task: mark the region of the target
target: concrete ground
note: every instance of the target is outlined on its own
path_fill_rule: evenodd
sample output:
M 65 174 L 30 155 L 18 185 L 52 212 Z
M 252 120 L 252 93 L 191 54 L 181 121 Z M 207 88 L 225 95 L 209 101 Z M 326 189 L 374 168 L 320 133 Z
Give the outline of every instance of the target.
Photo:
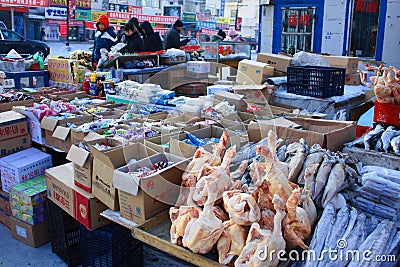
M 68 267 L 57 255 L 52 253 L 50 242 L 38 248 L 33 248 L 19 241 L 12 238 L 10 230 L 0 223 L 0 267 Z M 193 266 L 174 258 L 172 258 L 160 251 L 153 249 L 149 246 L 145 246 L 144 251 L 144 267 L 157 267 L 161 266 L 178 267 L 186 267 Z

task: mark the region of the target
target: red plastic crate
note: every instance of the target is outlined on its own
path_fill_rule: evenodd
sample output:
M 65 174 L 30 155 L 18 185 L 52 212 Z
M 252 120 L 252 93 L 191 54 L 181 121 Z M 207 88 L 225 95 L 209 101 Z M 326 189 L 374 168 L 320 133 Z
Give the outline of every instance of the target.
M 375 101 L 374 104 L 375 105 L 374 112 L 374 122 L 375 122 L 396 126 L 400 126 L 400 106 L 395 105 L 391 104 L 386 104 Z
M 357 125 L 356 132 L 356 138 L 358 138 L 364 135 L 369 132 L 372 128 L 368 126 L 365 126 Z

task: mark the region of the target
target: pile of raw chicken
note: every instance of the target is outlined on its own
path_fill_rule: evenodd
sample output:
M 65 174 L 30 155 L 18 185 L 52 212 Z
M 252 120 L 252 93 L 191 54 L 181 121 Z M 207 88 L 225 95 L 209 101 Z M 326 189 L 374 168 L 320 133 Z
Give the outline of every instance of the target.
M 316 146 L 309 149 L 303 139 L 298 143 L 281 146 L 278 154 L 277 147 L 278 142 L 276 132 L 270 131 L 267 140 L 268 145 L 254 145 L 256 158 L 243 160 L 235 171 L 230 171 L 231 162 L 236 155 L 236 146 L 231 147 L 225 151 L 228 139 L 226 131 L 210 153 L 199 147 L 183 175 L 181 191 L 175 207 L 170 208 L 170 217 L 172 224 L 170 231 L 171 242 L 187 248 L 195 253 L 206 254 L 217 249 L 220 263 L 225 265 L 246 266 L 277 266 L 279 262 L 278 255 L 274 255 L 263 261 L 259 254 L 266 249 L 270 251 L 290 250 L 298 247 L 308 249 L 307 243 L 317 222 L 317 210 L 313 199 L 322 206 L 332 203 L 338 208 L 346 204 L 345 199 L 337 193 L 351 183 L 350 175 L 357 175 L 356 171 L 350 171 L 345 158 Z M 244 173 L 249 170 L 251 179 L 249 183 L 243 182 Z M 297 185 L 295 181 L 303 182 L 304 188 Z M 282 153 L 282 162 L 277 156 Z
M 369 67 L 368 70 L 377 70 L 377 76 L 372 76 L 370 79 L 373 85 L 373 88 L 378 102 L 391 104 L 400 105 L 400 71 L 396 68 L 392 66 L 385 68 L 383 64 L 378 67 Z

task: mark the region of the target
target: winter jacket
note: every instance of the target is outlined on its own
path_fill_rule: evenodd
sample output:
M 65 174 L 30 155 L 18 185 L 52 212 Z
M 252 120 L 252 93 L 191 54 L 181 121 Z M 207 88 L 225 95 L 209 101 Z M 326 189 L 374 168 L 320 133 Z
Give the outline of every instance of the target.
M 190 41 L 188 40 L 180 41 L 180 34 L 178 30 L 176 28 L 172 27 L 167 32 L 164 39 L 164 48 L 167 49 L 174 48 L 178 49 L 182 46 L 184 46 Z
M 125 54 L 128 53 L 143 52 L 145 51 L 143 41 L 139 33 L 136 32 L 129 36 L 124 35 L 121 40 L 121 42 L 125 43 L 126 45 L 121 51 L 121 53 Z
M 110 51 L 111 47 L 115 45 L 117 42 L 117 36 L 115 31 L 113 27 L 109 26 L 109 22 L 107 16 L 103 15 L 101 15 L 98 19 L 96 25 L 96 27 L 98 23 L 102 23 L 106 26 L 106 30 L 102 31 L 100 31 L 97 27 L 97 31 L 95 32 L 94 43 L 94 47 L 92 55 L 92 62 L 94 63 L 98 63 L 98 62 L 101 57 L 100 51 L 103 47 L 109 51 Z
M 224 40 L 223 37 L 222 37 L 218 35 L 214 35 L 213 37 L 212 35 L 212 42 L 223 41 Z
M 162 41 L 158 32 L 154 32 L 154 31 L 150 23 L 146 21 L 142 23 L 141 28 L 143 33 L 145 32 L 143 39 L 144 43 L 144 47 L 146 52 L 155 52 L 163 49 L 163 45 Z

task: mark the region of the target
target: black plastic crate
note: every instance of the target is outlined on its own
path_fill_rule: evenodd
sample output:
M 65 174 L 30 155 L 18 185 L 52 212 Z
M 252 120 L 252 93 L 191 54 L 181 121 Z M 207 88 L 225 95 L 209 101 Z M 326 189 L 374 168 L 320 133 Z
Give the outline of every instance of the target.
M 116 224 L 112 224 L 91 231 L 82 226 L 81 225 L 82 266 L 105 267 L 110 267 L 114 266 L 123 267 L 139 267 L 143 266 L 143 243 L 133 238 L 130 230 L 127 229 Z
M 295 94 L 315 97 L 320 98 L 326 98 L 334 96 L 342 96 L 344 93 L 345 75 L 346 69 L 342 68 L 306 66 L 289 66 L 287 69 L 287 92 Z
M 80 223 L 64 211 L 51 201 L 49 199 L 48 204 L 49 222 L 51 237 L 51 242 L 52 252 L 59 256 L 62 260 L 70 266 L 81 266 L 81 252 L 80 229 Z

